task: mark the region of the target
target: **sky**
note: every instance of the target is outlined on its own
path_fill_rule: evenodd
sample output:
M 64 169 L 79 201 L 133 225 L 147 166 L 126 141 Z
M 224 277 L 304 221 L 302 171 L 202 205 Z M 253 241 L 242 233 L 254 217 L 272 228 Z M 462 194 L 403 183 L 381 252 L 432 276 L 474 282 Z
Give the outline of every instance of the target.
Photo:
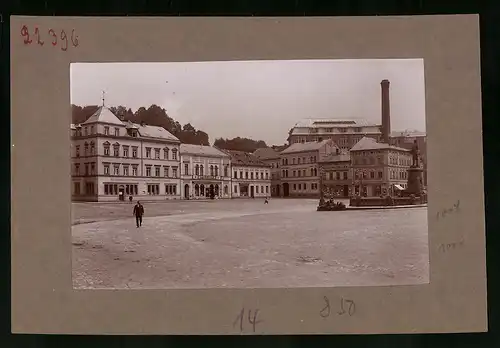
M 204 62 L 130 63 L 71 63 L 71 103 L 82 106 L 101 104 L 104 90 L 106 107 L 122 105 L 135 111 L 142 106 L 158 105 L 166 109 L 169 116 L 182 124 L 190 123 L 197 129 L 201 129 L 209 134 L 211 143 L 216 137 L 232 138 L 237 136 L 266 141 L 268 145 L 285 144 L 289 129 L 297 122 L 306 118 L 320 119 L 325 118 L 348 119 L 362 118 L 377 124 L 381 124 L 381 100 L 380 83 L 384 78 L 390 81 L 391 125 L 392 131 L 414 130 L 425 131 L 425 92 L 423 59 L 376 59 L 370 60 L 351 59 L 347 60 L 291 60 Z

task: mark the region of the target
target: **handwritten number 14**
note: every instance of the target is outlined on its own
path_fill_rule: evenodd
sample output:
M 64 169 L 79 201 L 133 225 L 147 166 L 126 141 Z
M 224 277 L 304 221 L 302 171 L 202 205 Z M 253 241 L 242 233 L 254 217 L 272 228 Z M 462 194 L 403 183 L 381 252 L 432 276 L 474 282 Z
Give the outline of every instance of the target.
M 259 311 L 258 309 L 251 311 L 253 310 L 248 310 L 247 312 L 247 316 L 245 316 L 245 308 L 242 308 L 242 309 L 238 315 L 233 323 L 233 328 L 237 325 L 239 325 L 240 332 L 243 332 L 245 324 L 245 323 L 248 319 L 248 323 L 252 325 L 252 328 L 253 332 L 256 332 L 256 325 L 262 321 L 257 319 L 257 318 Z

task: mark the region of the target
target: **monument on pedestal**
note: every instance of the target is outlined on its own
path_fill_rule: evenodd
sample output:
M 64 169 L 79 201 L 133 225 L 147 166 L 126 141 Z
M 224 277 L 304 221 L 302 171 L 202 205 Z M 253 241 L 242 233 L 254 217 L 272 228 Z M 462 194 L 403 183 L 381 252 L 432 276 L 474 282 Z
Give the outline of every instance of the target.
M 421 165 L 420 153 L 416 139 L 411 151 L 412 155 L 412 164 L 408 170 L 408 176 L 407 187 L 403 192 L 405 196 L 412 196 L 422 201 L 422 203 L 427 203 L 426 194 L 423 185 L 423 169 Z

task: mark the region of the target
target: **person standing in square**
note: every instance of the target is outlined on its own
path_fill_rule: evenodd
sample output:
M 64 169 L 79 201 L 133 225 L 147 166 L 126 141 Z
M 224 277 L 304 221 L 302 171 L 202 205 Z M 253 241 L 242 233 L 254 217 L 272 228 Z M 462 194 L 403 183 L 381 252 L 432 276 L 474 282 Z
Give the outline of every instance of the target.
M 133 211 L 133 215 L 135 215 L 136 219 L 136 224 L 138 229 L 141 225 L 142 227 L 142 218 L 144 214 L 144 208 L 141 204 L 140 201 L 137 201 L 137 203 L 134 207 Z

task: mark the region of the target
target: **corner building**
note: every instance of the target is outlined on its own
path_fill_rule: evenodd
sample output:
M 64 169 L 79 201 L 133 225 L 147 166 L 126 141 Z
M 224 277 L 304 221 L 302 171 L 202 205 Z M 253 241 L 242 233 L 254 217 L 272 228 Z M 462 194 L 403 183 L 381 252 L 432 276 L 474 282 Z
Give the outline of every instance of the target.
M 179 153 L 180 141 L 168 131 L 161 127 L 122 121 L 107 108 L 103 105 L 89 118 L 84 123 L 77 125 L 71 125 L 71 153 L 72 201 L 126 201 L 131 197 L 135 200 L 167 200 L 180 198 L 180 179 L 179 175 L 180 157 Z

